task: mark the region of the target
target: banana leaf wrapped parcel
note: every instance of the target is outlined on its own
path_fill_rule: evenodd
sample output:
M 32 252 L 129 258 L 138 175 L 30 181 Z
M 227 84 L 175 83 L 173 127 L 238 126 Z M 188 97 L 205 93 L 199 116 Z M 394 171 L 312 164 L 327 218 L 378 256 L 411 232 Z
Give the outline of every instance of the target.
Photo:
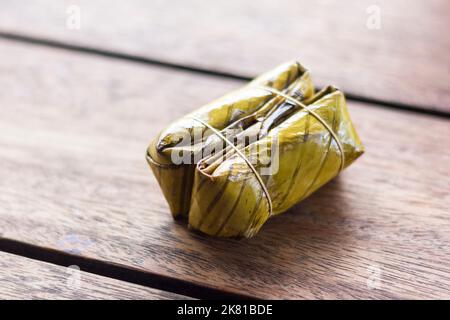
M 185 218 L 191 228 L 212 236 L 225 237 L 253 237 L 270 216 L 279 214 L 287 210 L 336 176 L 363 153 L 364 148 L 354 128 L 347 109 L 344 94 L 335 87 L 329 86 L 316 93 L 308 70 L 296 62 L 284 64 L 267 73 L 260 76 L 242 88 L 198 109 L 171 124 L 154 139 L 147 150 L 147 160 L 159 184 L 175 218 Z

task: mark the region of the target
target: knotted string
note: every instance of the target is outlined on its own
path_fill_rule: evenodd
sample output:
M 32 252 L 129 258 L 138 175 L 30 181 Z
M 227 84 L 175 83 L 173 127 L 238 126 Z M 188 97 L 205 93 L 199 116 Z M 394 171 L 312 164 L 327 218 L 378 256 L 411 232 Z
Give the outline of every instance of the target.
M 250 167 L 261 186 L 268 202 L 269 212 L 269 216 L 271 216 L 273 211 L 272 201 L 268 190 L 259 174 L 248 158 L 230 141 L 219 131 L 204 121 L 195 117 L 190 117 L 193 119 L 201 123 L 211 130 L 212 131 L 218 136 L 226 143 L 236 151 L 236 152 L 247 164 Z
M 296 105 L 316 118 L 329 132 L 332 136 L 338 146 L 340 153 L 341 160 L 340 162 L 340 166 L 339 173 L 344 169 L 345 161 L 345 156 L 343 147 L 336 133 L 332 129 L 315 111 L 311 110 L 305 105 L 296 99 L 295 99 L 276 89 L 270 87 L 262 86 L 255 86 L 255 88 L 263 89 L 272 93 L 280 96 L 284 98 L 288 101 Z
M 286 100 L 294 104 L 310 114 L 316 118 L 329 132 L 335 141 L 338 146 L 340 152 L 341 160 L 339 172 L 343 170 L 345 162 L 345 158 L 344 151 L 343 147 L 337 135 L 332 129 L 318 114 L 296 99 L 291 97 L 280 91 L 276 89 L 270 87 L 262 86 L 256 86 L 254 87 L 268 91 L 273 94 L 280 96 Z M 198 118 L 191 116 L 192 119 L 197 121 L 201 123 L 208 128 L 215 134 L 219 137 L 237 153 L 246 163 L 253 172 L 261 186 L 267 200 L 269 209 L 269 216 L 272 216 L 273 209 L 272 200 L 270 196 L 269 192 L 260 175 L 256 169 L 245 155 L 229 140 L 218 130 L 210 125 L 206 122 Z

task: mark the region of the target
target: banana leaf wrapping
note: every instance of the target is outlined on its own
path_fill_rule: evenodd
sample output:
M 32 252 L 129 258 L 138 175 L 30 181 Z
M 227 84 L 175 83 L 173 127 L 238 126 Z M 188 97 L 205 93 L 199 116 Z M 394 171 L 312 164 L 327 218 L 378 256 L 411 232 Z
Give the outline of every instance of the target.
M 209 235 L 224 237 L 251 237 L 256 234 L 269 217 L 280 214 L 308 196 L 337 175 L 363 153 L 364 148 L 354 128 L 347 109 L 344 94 L 332 85 L 316 93 L 309 72 L 297 62 L 284 64 L 252 81 L 241 89 L 231 93 L 189 114 L 168 126 L 152 142 L 147 150 L 147 160 L 157 179 L 174 217 L 187 219 L 189 227 Z

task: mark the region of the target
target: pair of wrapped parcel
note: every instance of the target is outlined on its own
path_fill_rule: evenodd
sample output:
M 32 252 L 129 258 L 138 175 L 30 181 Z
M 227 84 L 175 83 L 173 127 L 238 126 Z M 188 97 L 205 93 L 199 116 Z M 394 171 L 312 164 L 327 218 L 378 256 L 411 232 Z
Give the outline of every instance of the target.
M 206 105 L 171 124 L 154 139 L 147 151 L 147 160 L 162 190 L 174 217 L 187 219 L 189 227 L 209 235 L 221 237 L 253 237 L 271 216 L 280 214 L 311 194 L 337 175 L 363 153 L 364 148 L 352 124 L 347 108 L 344 94 L 334 87 L 330 86 L 316 93 L 309 72 L 297 62 L 284 64 L 269 72 L 260 76 L 242 88 Z

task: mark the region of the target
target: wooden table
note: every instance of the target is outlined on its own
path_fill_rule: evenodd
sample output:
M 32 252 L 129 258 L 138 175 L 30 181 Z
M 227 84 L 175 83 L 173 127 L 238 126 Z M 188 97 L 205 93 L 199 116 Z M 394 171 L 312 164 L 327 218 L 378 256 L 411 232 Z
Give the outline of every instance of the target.
M 115 298 L 122 299 L 239 298 L 314 299 L 391 298 L 450 298 L 450 78 L 448 1 L 345 1 L 271 1 L 245 2 L 230 0 L 209 4 L 199 1 L 140 1 L 111 3 L 107 1 L 20 1 L 0 2 L 0 202 L 0 298 Z M 143 157 L 149 140 L 174 119 L 242 85 L 253 76 L 294 57 L 309 67 L 319 88 L 333 82 L 346 92 L 351 113 L 366 148 L 366 154 L 337 178 L 291 210 L 270 220 L 255 238 L 241 241 L 207 238 L 189 232 L 182 223 L 174 222 L 157 184 Z M 73 18 L 81 12 L 80 26 Z

